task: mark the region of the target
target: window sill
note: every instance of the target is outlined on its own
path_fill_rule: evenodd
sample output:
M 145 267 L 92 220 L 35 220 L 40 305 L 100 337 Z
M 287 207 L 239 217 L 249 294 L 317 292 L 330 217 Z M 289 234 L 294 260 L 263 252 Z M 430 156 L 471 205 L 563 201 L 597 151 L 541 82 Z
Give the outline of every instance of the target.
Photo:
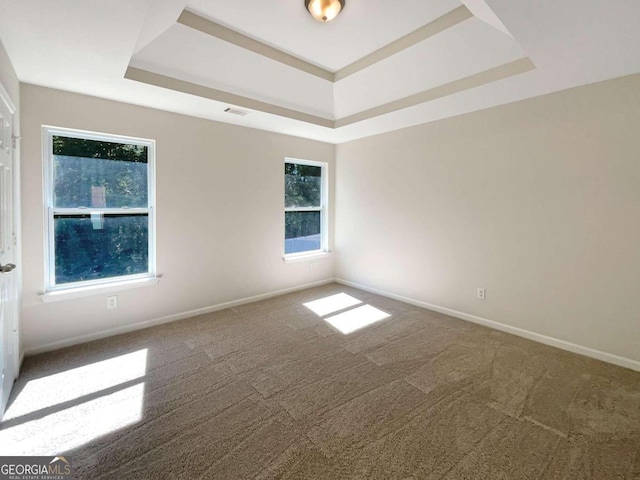
M 115 292 L 156 285 L 159 283 L 161 276 L 131 280 L 106 284 L 65 289 L 48 292 L 40 295 L 41 300 L 45 303 L 61 301 L 90 296 L 109 294 Z
M 331 251 L 315 251 L 315 252 L 296 254 L 285 255 L 282 260 L 286 263 L 293 263 L 313 260 L 325 258 L 331 256 Z

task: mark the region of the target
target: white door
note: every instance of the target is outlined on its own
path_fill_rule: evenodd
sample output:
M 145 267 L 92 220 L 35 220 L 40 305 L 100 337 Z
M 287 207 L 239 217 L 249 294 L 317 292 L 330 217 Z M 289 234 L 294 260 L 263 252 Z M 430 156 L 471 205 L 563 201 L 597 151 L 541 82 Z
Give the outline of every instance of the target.
M 17 328 L 17 320 L 18 314 L 17 305 L 18 291 L 17 272 L 15 272 L 16 239 L 14 227 L 17 219 L 14 197 L 14 137 L 13 122 L 15 109 L 4 89 L 0 83 L 0 345 L 1 349 L 0 354 L 1 379 L 0 386 L 0 419 L 4 411 L 18 369 Z

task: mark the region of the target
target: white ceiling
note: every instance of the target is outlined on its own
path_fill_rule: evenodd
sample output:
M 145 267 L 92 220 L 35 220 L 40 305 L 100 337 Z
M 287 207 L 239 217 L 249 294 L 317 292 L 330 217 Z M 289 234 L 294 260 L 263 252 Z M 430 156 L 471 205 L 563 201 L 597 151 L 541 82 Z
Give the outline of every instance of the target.
M 426 90 L 432 89 L 440 85 L 526 57 L 526 52 L 510 37 L 476 18 L 471 18 L 448 29 L 437 35 L 425 40 L 336 83 L 335 88 L 335 113 L 337 118 L 349 115 Z
M 320 23 L 310 16 L 304 6 L 304 0 L 275 1 L 253 0 L 232 1 L 206 0 L 190 0 L 187 6 L 192 11 L 226 26 L 332 71 L 336 71 L 447 13 L 460 5 L 459 0 L 404 0 L 400 2 L 384 0 L 347 0 L 344 10 L 335 20 L 327 23 Z
M 177 23 L 139 52 L 132 60 L 131 65 L 136 67 L 240 95 L 256 98 L 283 106 L 301 110 L 312 115 L 333 116 L 333 83 L 289 67 L 285 65 Z M 306 88 L 296 88 L 302 84 Z
M 400 3 L 380 0 L 348 0 L 342 14 L 331 23 L 317 23 L 304 9 L 304 0 L 223 0 L 89 0 L 0 0 L 0 37 L 21 81 L 230 123 L 338 143 L 616 77 L 640 72 L 640 2 L 636 0 L 433 0 L 404 0 Z M 208 24 L 221 26 L 328 71 L 336 72 L 395 42 L 403 47 L 379 57 L 352 75 L 332 81 L 177 22 L 185 8 Z M 404 37 L 459 13 L 462 6 L 474 14 L 422 38 Z M 251 111 L 245 118 L 223 113 L 230 105 Z

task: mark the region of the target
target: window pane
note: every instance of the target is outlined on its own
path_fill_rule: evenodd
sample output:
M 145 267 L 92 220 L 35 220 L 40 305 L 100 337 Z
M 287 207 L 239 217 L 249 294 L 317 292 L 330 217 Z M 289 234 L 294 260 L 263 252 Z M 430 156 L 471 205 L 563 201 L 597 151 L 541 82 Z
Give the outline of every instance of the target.
M 321 188 L 322 184 L 321 180 L 322 168 L 318 166 L 311 166 L 289 163 L 285 163 L 285 207 L 291 208 L 306 207 L 321 207 Z
M 148 151 L 146 146 L 79 139 L 59 136 L 53 136 L 54 196 L 54 206 L 59 208 L 92 207 L 100 208 L 135 207 L 148 207 L 147 167 Z
M 85 215 L 54 215 L 55 231 L 55 283 L 59 284 L 124 276 L 148 272 L 148 214 L 128 214 L 116 215 L 89 214 Z
M 321 213 L 317 211 L 309 212 L 285 212 L 285 254 L 317 250 L 321 249 Z

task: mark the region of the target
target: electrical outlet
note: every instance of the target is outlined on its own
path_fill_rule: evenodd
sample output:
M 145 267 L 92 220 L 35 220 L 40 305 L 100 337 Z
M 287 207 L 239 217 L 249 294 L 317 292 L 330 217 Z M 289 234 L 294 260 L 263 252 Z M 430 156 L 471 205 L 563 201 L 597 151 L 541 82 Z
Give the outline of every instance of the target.
M 480 299 L 485 300 L 486 298 L 486 290 L 482 288 L 478 288 L 477 293 L 477 298 Z
M 114 309 L 118 307 L 118 297 L 116 296 L 110 296 L 108 297 L 107 298 L 107 309 Z

